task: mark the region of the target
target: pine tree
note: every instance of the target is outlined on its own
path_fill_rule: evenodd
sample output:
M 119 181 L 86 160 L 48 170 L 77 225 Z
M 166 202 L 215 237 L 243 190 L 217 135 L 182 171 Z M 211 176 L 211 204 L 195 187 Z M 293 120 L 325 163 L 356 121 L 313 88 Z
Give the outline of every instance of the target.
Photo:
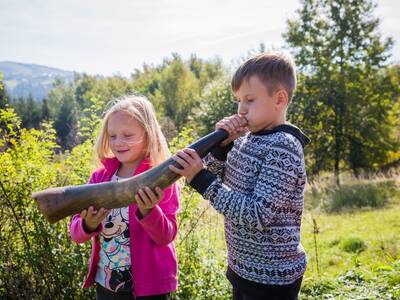
M 1 72 L 0 74 L 0 109 L 5 108 L 10 105 L 10 102 L 9 97 L 4 84 L 3 81 L 3 76 Z

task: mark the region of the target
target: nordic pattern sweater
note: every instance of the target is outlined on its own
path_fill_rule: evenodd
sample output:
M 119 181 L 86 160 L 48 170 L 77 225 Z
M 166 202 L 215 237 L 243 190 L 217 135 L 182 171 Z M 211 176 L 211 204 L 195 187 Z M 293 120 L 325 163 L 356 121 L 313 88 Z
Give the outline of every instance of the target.
M 229 146 L 224 148 L 216 147 L 204 160 L 206 168 L 198 173 L 189 184 L 194 188 L 206 199 L 210 201 L 213 207 L 224 216 L 225 235 L 228 252 L 228 262 L 229 268 L 242 278 L 259 283 L 273 285 L 286 285 L 292 283 L 304 274 L 307 262 L 304 250 L 300 242 L 300 230 L 304 201 L 304 189 L 306 181 L 306 175 L 303 148 L 310 140 L 294 125 L 285 124 L 269 130 L 265 130 L 257 133 L 248 133 Z

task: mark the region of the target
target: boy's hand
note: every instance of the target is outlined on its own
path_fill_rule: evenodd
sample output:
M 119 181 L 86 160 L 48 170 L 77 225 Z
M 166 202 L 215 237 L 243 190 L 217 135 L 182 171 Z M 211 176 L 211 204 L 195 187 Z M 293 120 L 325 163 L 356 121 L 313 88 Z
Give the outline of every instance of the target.
M 156 187 L 153 192 L 149 187 L 146 186 L 146 187 L 139 189 L 138 193 L 134 196 L 137 203 L 140 214 L 144 217 L 149 214 L 154 207 L 160 202 L 163 196 L 163 192 L 161 188 L 157 187 Z
M 172 165 L 169 166 L 170 170 L 186 178 L 188 182 L 191 182 L 194 177 L 198 172 L 204 168 L 203 161 L 195 150 L 190 148 L 186 148 L 179 151 L 171 158 L 174 160 L 183 168 L 179 169 Z
M 220 129 L 220 128 L 225 130 L 229 132 L 229 137 L 222 142 L 220 146 L 225 146 L 227 145 L 249 130 L 246 128 L 247 122 L 247 120 L 243 117 L 238 116 L 240 115 L 235 114 L 235 115 L 228 117 L 223 118 L 223 119 L 216 124 L 216 129 Z
M 97 211 L 93 206 L 91 206 L 87 209 L 85 209 L 81 212 L 80 217 L 84 220 L 83 225 L 85 230 L 89 233 L 95 231 L 96 229 L 103 220 L 108 214 L 110 210 L 111 209 L 101 208 Z

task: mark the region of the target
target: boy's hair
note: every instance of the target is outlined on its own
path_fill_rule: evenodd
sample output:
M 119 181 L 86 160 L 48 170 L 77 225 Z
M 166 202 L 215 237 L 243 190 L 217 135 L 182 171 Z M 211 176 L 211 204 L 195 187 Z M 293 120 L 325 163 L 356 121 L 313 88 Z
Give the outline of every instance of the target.
M 129 95 L 111 101 L 108 105 L 112 105 L 106 112 L 101 125 L 100 132 L 95 145 L 95 159 L 97 166 L 101 165 L 101 161 L 105 159 L 114 157 L 110 147 L 108 133 L 108 122 L 111 115 L 117 112 L 124 112 L 130 115 L 141 124 L 145 131 L 145 135 L 147 142 L 147 156 L 149 156 L 151 166 L 157 165 L 167 159 L 170 155 L 165 137 L 162 132 L 156 118 L 156 114 L 153 105 L 144 96 L 134 95 Z
M 238 69 L 237 69 L 232 78 L 231 85 L 233 92 L 236 92 L 240 87 L 243 82 L 249 80 L 252 76 L 256 75 L 266 87 L 269 94 L 272 95 L 281 85 L 286 91 L 290 102 L 293 96 L 293 94 L 296 88 L 296 74 L 294 62 L 288 57 L 280 53 L 274 53 L 262 53 L 251 58 L 242 63 Z

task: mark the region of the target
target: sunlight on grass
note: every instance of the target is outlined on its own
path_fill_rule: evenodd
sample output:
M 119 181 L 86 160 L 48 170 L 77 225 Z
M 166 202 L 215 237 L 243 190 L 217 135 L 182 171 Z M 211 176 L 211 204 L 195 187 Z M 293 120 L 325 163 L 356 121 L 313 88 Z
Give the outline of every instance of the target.
M 346 183 L 346 196 L 356 194 L 348 189 L 352 187 L 359 191 L 364 189 L 363 185 L 367 185 L 364 190 L 385 191 L 387 198 L 381 208 L 376 208 L 368 206 L 364 207 L 344 208 L 335 213 L 325 211 L 323 206 L 317 204 L 316 195 L 323 197 L 325 201 L 329 201 L 329 194 L 333 191 L 328 180 L 323 185 L 319 182 L 319 186 L 314 184 L 314 195 L 310 191 L 310 186 L 306 194 L 311 198 L 306 199 L 308 206 L 303 215 L 302 232 L 302 243 L 306 251 L 308 259 L 308 267 L 303 280 L 302 295 L 301 299 L 350 299 L 356 295 L 364 299 L 395 299 L 400 293 L 400 240 L 400 194 L 397 188 L 400 181 L 398 176 L 388 179 L 377 177 L 372 179 L 350 180 Z M 207 201 L 199 201 L 200 208 L 208 208 L 196 229 L 203 242 L 201 246 L 205 260 L 215 259 L 226 265 L 226 248 L 223 230 L 223 217 L 217 214 Z M 316 236 L 317 248 L 314 241 L 315 226 L 319 227 Z M 316 249 L 318 253 L 318 267 L 317 269 Z

